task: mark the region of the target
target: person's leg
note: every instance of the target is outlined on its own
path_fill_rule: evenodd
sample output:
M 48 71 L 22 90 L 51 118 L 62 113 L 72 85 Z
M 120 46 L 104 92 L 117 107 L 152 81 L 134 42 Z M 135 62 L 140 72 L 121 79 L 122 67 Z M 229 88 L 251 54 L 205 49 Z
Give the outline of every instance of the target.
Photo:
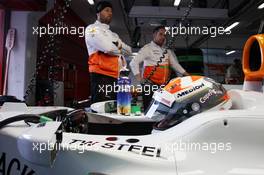
M 97 96 L 95 95 L 97 95 L 96 90 L 97 92 L 98 81 L 97 83 L 98 78 L 97 75 L 99 74 L 94 73 L 90 73 L 90 90 L 91 100 L 91 104 L 95 103 L 96 101 Z
M 100 95 L 102 100 L 103 98 L 104 100 L 102 101 L 112 100 L 116 100 L 116 95 L 115 88 L 117 84 L 117 79 L 109 76 L 101 75 L 100 76 L 100 77 L 102 81 L 100 83 L 101 87 L 104 86 L 104 92 L 101 91 Z
M 143 85 L 142 83 L 143 93 L 142 91 L 143 103 L 144 110 L 145 112 L 148 108 L 152 100 L 152 97 L 154 92 L 152 90 L 152 86 L 154 85 L 146 84 Z
M 108 76 L 100 74 L 95 73 L 91 73 L 90 75 L 91 93 L 91 103 L 93 103 L 110 100 L 115 100 L 116 98 L 116 94 L 114 91 L 114 82 L 118 81 L 115 78 Z

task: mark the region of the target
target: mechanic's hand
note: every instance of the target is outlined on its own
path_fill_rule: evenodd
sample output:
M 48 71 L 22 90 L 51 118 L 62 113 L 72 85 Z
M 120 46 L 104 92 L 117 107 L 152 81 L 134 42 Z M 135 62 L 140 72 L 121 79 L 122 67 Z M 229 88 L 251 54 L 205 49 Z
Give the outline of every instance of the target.
M 122 48 L 122 43 L 118 41 L 114 42 L 112 42 L 118 49 L 119 50 L 123 49 Z

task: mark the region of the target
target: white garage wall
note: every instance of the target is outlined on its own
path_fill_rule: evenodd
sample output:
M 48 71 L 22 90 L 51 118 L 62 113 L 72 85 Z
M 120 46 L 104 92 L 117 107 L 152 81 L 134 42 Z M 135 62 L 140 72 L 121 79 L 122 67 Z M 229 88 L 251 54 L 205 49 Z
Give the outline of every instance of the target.
M 25 77 L 25 66 L 26 50 L 27 30 L 27 22 L 28 12 L 16 12 L 16 11 L 11 13 L 11 22 L 10 27 L 16 29 L 16 36 L 15 45 L 10 55 L 10 62 L 8 74 L 8 95 L 13 95 L 22 100 L 24 95 Z
M 23 98 L 28 87 L 28 85 L 33 76 L 35 72 L 37 53 L 37 42 L 38 36 L 33 34 L 33 27 L 38 27 L 38 20 L 47 12 L 32 12 L 16 11 L 12 11 L 11 14 L 10 28 L 16 28 L 16 37 L 15 44 L 10 56 L 10 62 L 8 76 L 8 95 L 16 96 L 19 100 L 25 100 Z M 35 89 L 33 89 L 28 98 L 27 103 L 30 104 L 35 104 Z M 53 0 L 48 2 L 48 9 L 53 8 Z

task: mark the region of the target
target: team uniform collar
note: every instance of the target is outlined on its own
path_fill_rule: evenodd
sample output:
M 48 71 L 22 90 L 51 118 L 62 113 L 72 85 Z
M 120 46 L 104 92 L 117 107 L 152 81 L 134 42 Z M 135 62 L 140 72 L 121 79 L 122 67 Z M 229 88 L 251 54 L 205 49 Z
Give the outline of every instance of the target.
M 98 25 L 102 26 L 104 28 L 109 29 L 109 25 L 104 23 L 102 23 L 98 20 L 96 20 L 95 24 Z

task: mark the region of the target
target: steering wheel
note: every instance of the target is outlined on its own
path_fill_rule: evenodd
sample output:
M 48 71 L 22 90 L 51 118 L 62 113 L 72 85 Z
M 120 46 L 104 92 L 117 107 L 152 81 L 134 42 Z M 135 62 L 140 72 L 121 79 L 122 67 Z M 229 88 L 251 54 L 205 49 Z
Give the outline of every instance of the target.
M 67 113 L 65 118 L 62 121 L 62 125 L 63 129 L 65 132 L 82 133 L 87 134 L 88 132 L 88 117 L 85 111 L 86 110 L 81 109 L 77 109 L 72 111 L 71 111 Z

